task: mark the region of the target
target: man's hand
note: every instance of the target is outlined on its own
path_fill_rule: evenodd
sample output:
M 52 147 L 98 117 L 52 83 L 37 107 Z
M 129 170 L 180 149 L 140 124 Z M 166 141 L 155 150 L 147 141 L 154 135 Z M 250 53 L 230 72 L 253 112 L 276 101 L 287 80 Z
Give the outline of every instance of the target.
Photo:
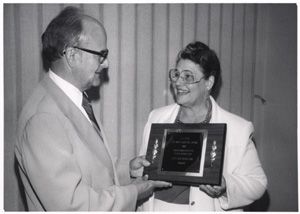
M 145 166 L 149 166 L 150 164 L 150 162 L 145 159 L 145 156 L 139 156 L 135 158 L 130 161 L 130 176 L 133 177 L 137 177 L 141 176 L 141 168 L 143 168 Z
M 141 171 L 140 171 L 143 167 L 151 165 L 150 164 L 150 162 L 145 159 L 145 156 L 140 156 L 135 158 L 130 161 L 130 173 L 131 177 L 137 178 L 133 180 L 132 184 L 136 185 L 138 192 L 138 200 L 143 200 L 151 196 L 155 188 L 162 188 L 171 187 L 172 185 L 173 184 L 167 182 L 161 181 L 156 181 L 148 180 L 148 175 L 141 177 Z
M 142 177 L 140 177 L 138 178 L 133 181 L 132 184 L 136 185 L 138 192 L 138 200 L 143 200 L 151 196 L 155 188 L 162 188 L 171 187 L 172 185 L 172 184 L 167 182 L 161 181 L 156 181 L 148 180 L 148 176 L 146 175 Z
M 200 190 L 201 190 L 211 197 L 213 198 L 217 198 L 223 195 L 224 194 L 226 194 L 226 182 L 223 176 L 222 179 L 221 186 L 202 185 L 199 186 Z

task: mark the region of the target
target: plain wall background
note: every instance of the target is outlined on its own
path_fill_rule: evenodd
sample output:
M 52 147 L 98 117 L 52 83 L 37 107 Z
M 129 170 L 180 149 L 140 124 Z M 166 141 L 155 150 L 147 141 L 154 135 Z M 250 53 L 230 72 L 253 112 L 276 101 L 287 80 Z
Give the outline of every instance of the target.
M 298 182 L 297 175 L 298 173 L 297 166 L 297 82 L 297 8 L 295 5 L 273 5 L 262 5 L 259 9 L 258 17 L 259 23 L 257 30 L 258 35 L 257 42 L 256 69 L 254 94 L 258 94 L 266 100 L 265 104 L 258 99 L 254 99 L 254 115 L 253 119 L 256 130 L 257 141 L 261 142 L 258 146 L 262 163 L 265 167 L 265 171 L 269 179 L 268 191 L 257 204 L 261 207 L 268 207 L 269 210 L 284 211 L 294 211 L 298 209 Z
M 169 90 L 168 69 L 174 66 L 176 55 L 180 49 L 192 41 L 197 40 L 204 42 L 217 52 L 221 62 L 223 84 L 217 100 L 222 107 L 247 119 L 253 121 L 257 131 L 255 135 L 258 151 L 269 180 L 270 185 L 265 196 L 251 208 L 259 210 L 287 210 L 298 211 L 297 184 L 297 118 L 297 92 L 296 88 L 297 66 L 296 55 L 297 39 L 296 35 L 297 19 L 297 4 L 129 4 L 77 4 L 87 13 L 102 21 L 107 31 L 110 67 L 109 72 L 109 82 L 101 88 L 100 99 L 94 103 L 94 110 L 103 123 L 109 140 L 112 152 L 115 156 L 124 159 L 129 159 L 137 155 L 141 141 L 143 128 L 150 110 L 174 102 Z M 40 53 L 41 47 L 40 36 L 52 18 L 67 5 L 63 4 L 4 4 L 4 164 L 4 207 L 6 211 L 15 211 L 23 209 L 14 168 L 14 147 L 17 119 L 24 104 L 32 91 L 44 74 Z M 284 123 L 292 124 L 289 129 L 282 129 L 283 134 L 276 129 L 267 130 L 269 134 L 277 131 L 278 136 L 275 140 L 266 137 L 265 124 L 275 124 L 282 121 L 281 112 L 271 104 L 276 106 L 284 100 L 285 105 L 281 105 L 284 110 L 287 102 L 290 107 L 284 114 Z M 278 176 L 278 172 L 273 166 L 274 161 L 282 164 L 281 170 L 291 171 L 288 176 Z M 254 96 L 258 94 L 267 100 L 266 105 L 262 105 Z M 279 76 L 285 68 L 289 70 L 289 79 Z M 276 117 L 267 117 L 270 110 L 277 112 Z M 290 87 L 288 91 L 277 89 L 286 85 Z M 278 97 L 272 100 L 270 96 Z

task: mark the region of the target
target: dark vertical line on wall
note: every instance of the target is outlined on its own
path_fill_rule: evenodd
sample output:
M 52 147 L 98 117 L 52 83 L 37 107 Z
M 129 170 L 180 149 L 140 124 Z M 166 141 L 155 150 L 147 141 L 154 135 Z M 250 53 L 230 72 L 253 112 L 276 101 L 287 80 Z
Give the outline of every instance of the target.
M 232 104 L 232 78 L 233 74 L 232 76 L 233 62 L 233 56 L 234 40 L 234 27 L 235 11 L 235 7 L 233 4 L 232 13 L 232 17 L 231 34 L 231 42 L 230 59 L 230 76 L 229 81 L 230 79 L 229 84 L 230 89 L 229 98 L 229 110 L 231 110 Z
M 42 33 L 43 27 L 42 25 L 43 21 L 43 11 L 42 4 L 38 4 L 37 10 L 38 14 L 38 21 L 37 19 L 38 25 L 38 35 L 39 33 L 38 38 L 39 38 L 38 42 L 38 45 L 40 53 L 41 53 L 42 49 L 42 47 L 41 36 L 43 32 Z M 41 80 L 43 76 L 43 67 L 42 56 L 41 58 L 40 56 L 39 65 L 39 80 Z M 39 55 L 41 56 L 41 54 Z
M 208 30 L 207 28 L 207 40 L 208 38 L 207 42 L 209 47 L 210 45 L 210 37 L 211 23 L 211 6 L 209 3 L 208 8 L 208 13 L 207 26 Z
M 245 54 L 245 25 L 246 15 L 245 4 L 243 4 L 243 21 L 242 38 L 243 45 L 242 48 L 242 69 L 241 73 L 242 71 L 241 88 L 241 97 L 240 101 L 241 107 L 241 115 L 245 117 L 243 109 L 244 104 L 243 106 L 244 101 L 243 103 L 244 93 L 244 84 L 245 68 L 245 58 L 244 60 Z
M 21 93 L 17 93 L 17 97 L 16 101 L 17 107 L 17 118 L 18 118 L 21 111 L 22 105 L 23 96 L 22 89 L 22 69 L 21 62 L 22 64 L 21 51 L 21 42 L 20 23 L 20 5 L 14 5 L 14 19 L 15 25 L 14 23 L 15 28 L 15 32 L 16 52 L 16 76 L 16 91 Z
M 194 18 L 194 36 L 193 40 L 196 41 L 197 35 L 198 30 L 197 25 L 198 9 L 197 4 L 194 4 L 194 15 L 195 13 Z
M 154 59 L 154 46 L 155 48 L 154 39 L 154 30 L 155 32 L 154 23 L 154 4 L 151 4 L 151 67 L 150 72 L 151 70 L 150 77 L 150 109 L 152 109 L 154 108 L 153 104 L 154 102 L 153 98 L 154 92 Z
M 104 101 L 105 103 L 104 96 L 104 90 L 100 87 L 99 91 L 100 95 L 100 115 L 101 121 L 103 124 L 104 126 L 104 119 L 103 121 L 104 115 Z M 101 22 L 104 27 L 105 25 L 104 23 L 105 19 L 104 21 L 103 9 L 103 5 L 102 3 L 99 7 L 99 16 L 100 22 Z M 103 89 L 103 86 L 102 87 Z
M 117 142 L 116 142 L 118 146 L 117 155 L 117 157 L 120 157 L 121 153 L 121 115 L 121 105 L 122 95 L 121 91 L 122 87 L 121 88 L 122 80 L 122 72 L 120 72 L 121 69 L 122 57 L 121 53 L 122 49 L 121 39 L 122 33 L 122 5 L 119 4 L 118 7 L 118 50 L 118 58 L 119 60 L 117 68 L 118 77 L 117 84 Z
M 138 50 L 138 28 L 138 21 L 136 20 L 139 20 L 138 13 L 137 4 L 135 4 L 134 7 L 135 12 L 134 17 L 135 15 L 134 22 L 135 20 L 134 27 L 134 38 L 135 42 L 134 53 L 134 60 L 135 58 L 134 69 L 135 69 L 134 74 L 135 81 L 134 82 L 134 114 L 133 112 L 134 122 L 133 126 L 134 128 L 134 136 L 136 137 L 135 141 L 134 152 L 135 156 L 137 153 L 137 148 L 138 142 L 136 130 L 137 130 L 137 116 L 138 104 L 137 100 L 138 96 L 137 90 L 138 74 L 138 64 L 137 66 L 138 58 L 137 52 Z
M 254 99 L 253 101 L 255 90 L 255 77 L 256 71 L 255 73 L 256 61 L 256 51 L 257 35 L 256 33 L 258 29 L 257 28 L 257 17 L 258 13 L 257 9 L 257 5 L 255 5 L 254 12 L 254 29 L 255 29 L 253 33 L 254 35 L 254 39 L 253 43 L 254 47 L 251 55 L 253 61 L 251 69 L 252 73 L 251 86 L 251 94 L 252 104 L 250 112 L 250 115 L 251 121 L 254 121 Z
M 181 4 L 181 21 L 182 19 L 181 24 L 181 39 L 180 37 L 181 48 L 182 50 L 184 43 L 183 45 L 184 41 L 184 38 L 185 34 L 184 30 L 185 16 L 184 17 L 185 13 L 184 11 L 185 7 L 185 4 Z
M 102 23 L 103 25 L 104 23 L 104 14 L 103 16 L 104 7 L 103 9 L 104 5 L 102 4 L 100 4 L 99 7 L 99 16 L 100 20 Z
M 220 13 L 219 24 L 220 22 L 219 31 L 220 32 L 219 35 L 220 35 L 219 38 L 219 60 L 221 64 L 222 61 L 222 50 L 221 52 L 222 47 L 222 43 L 223 41 L 222 36 L 223 24 L 222 19 L 223 21 L 223 4 L 221 4 L 220 9 Z M 222 66 L 221 67 L 222 69 Z
M 170 7 L 168 3 L 167 8 L 167 14 L 166 19 L 167 17 L 167 22 L 166 31 L 167 29 L 166 37 L 167 45 L 166 49 L 167 53 L 167 60 L 166 71 L 168 71 L 168 69 L 170 61 L 169 56 L 170 58 L 169 51 L 170 51 L 169 49 L 170 43 L 169 45 L 170 39 L 169 41 L 170 27 Z M 168 94 L 169 85 L 168 76 L 168 72 L 165 73 L 167 73 L 166 76 L 167 76 L 165 86 L 165 94 L 164 92 L 165 100 L 165 105 L 168 104 L 168 96 L 167 92 Z

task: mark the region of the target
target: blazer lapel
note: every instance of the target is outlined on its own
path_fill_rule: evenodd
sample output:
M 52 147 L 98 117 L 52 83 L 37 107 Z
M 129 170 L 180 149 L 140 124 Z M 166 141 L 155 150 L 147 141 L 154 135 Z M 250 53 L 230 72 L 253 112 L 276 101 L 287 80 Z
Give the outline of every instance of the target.
M 48 93 L 53 97 L 53 99 L 64 114 L 71 122 L 79 135 L 86 144 L 88 148 L 90 148 L 91 152 L 96 154 L 96 157 L 107 166 L 115 171 L 109 151 L 98 132 L 93 126 L 85 117 L 82 113 L 77 107 L 67 96 L 47 75 L 41 83 Z
M 218 115 L 218 106 L 216 102 L 213 98 L 213 97 L 210 96 L 210 98 L 212 105 L 212 115 L 210 123 L 218 123 L 219 120 Z
M 116 169 L 115 166 L 115 161 L 110 151 L 110 150 L 106 136 L 104 132 L 104 127 L 102 125 L 100 118 L 97 117 L 97 115 L 95 115 L 95 118 L 99 126 L 100 130 L 94 125 L 94 127 L 98 133 L 101 137 L 103 142 L 107 149 L 108 154 L 110 157 L 113 163 L 112 165 L 114 173 L 114 181 L 116 185 L 119 185 L 119 182 Z
M 170 112 L 166 112 L 164 116 L 162 118 L 163 121 L 161 122 L 166 123 L 174 123 L 175 121 L 180 108 L 180 106 L 179 105 L 175 103 Z
M 101 133 L 104 145 L 106 146 L 108 153 L 108 154 L 113 162 L 112 167 L 113 167 L 114 175 L 114 181 L 116 185 L 119 185 L 119 179 L 118 181 L 117 171 L 115 167 L 114 160 L 114 159 L 111 153 L 109 148 L 107 139 L 105 134 L 103 130 L 104 130 L 104 129 L 101 122 L 98 122 L 99 126 L 101 130 Z M 100 121 L 99 119 L 98 121 Z

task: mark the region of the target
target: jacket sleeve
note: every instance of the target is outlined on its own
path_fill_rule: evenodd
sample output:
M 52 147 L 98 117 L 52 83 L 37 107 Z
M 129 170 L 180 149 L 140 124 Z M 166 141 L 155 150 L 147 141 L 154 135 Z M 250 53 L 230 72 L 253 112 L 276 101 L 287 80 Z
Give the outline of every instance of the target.
M 22 139 L 22 163 L 26 171 L 27 176 L 30 183 L 45 210 L 50 211 L 90 211 L 94 210 L 105 211 L 127 211 L 135 209 L 137 196 L 137 190 L 134 185 L 120 186 L 113 185 L 99 190 L 94 189 L 82 179 L 82 175 L 73 152 L 73 148 L 70 142 L 63 125 L 59 120 L 52 115 L 44 113 L 40 113 L 29 120 L 23 132 Z
M 116 169 L 117 171 L 120 184 L 121 185 L 127 185 L 131 183 L 130 173 L 130 169 L 129 164 L 130 160 L 124 159 L 117 159 L 116 162 Z
M 231 153 L 232 158 L 231 161 L 236 161 L 236 165 L 234 169 L 231 173 L 223 173 L 226 181 L 226 195 L 219 198 L 222 209 L 227 210 L 234 208 L 242 207 L 250 204 L 261 197 L 265 191 L 267 186 L 267 179 L 260 162 L 258 156 L 255 146 L 251 138 L 249 138 L 247 142 L 243 144 L 241 143 L 241 148 L 240 148 L 234 152 L 240 153 L 235 156 Z

